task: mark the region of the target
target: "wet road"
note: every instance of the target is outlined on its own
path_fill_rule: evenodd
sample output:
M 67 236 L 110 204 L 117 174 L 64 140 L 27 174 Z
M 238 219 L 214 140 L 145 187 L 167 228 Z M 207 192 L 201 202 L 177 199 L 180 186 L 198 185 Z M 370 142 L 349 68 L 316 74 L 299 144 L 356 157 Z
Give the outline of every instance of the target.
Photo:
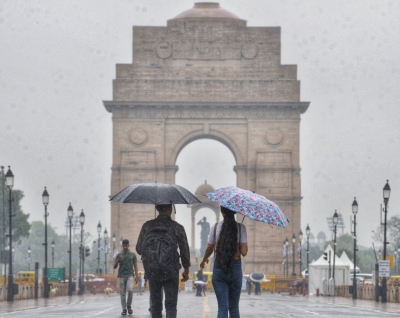
M 260 296 L 242 294 L 240 308 L 242 318 L 279 317 L 393 317 L 400 316 L 400 304 L 382 304 L 371 301 L 358 300 L 353 302 L 352 299 L 291 296 L 265 293 Z M 67 297 L 59 297 L 47 300 L 41 299 L 37 301 L 31 300 L 15 301 L 14 303 L 0 302 L 0 317 L 30 317 L 34 318 L 59 317 L 73 317 L 77 318 L 84 317 L 121 317 L 120 299 L 114 293 L 112 296 L 96 295 L 91 295 Z M 193 293 L 179 293 L 178 318 L 212 318 L 217 316 L 217 302 L 214 294 L 209 294 L 205 297 L 195 297 Z M 126 317 L 149 318 L 148 305 L 148 293 L 133 296 L 133 304 L 134 314 Z

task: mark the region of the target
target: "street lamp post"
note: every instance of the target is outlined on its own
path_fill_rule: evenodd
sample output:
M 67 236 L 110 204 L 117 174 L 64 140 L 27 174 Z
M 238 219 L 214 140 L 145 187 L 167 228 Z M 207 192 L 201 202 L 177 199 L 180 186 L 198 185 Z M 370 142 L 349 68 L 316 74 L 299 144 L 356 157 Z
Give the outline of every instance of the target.
M 72 227 L 73 209 L 71 205 L 71 203 L 70 202 L 67 210 L 67 214 L 69 219 L 69 252 L 68 250 L 69 256 L 69 271 L 68 290 L 68 295 L 71 296 L 72 296 L 72 239 L 71 234 Z
M 8 170 L 6 176 L 6 185 L 9 189 L 9 234 L 6 236 L 9 237 L 9 266 L 8 287 L 8 291 L 7 300 L 10 301 L 14 301 L 14 296 L 13 287 L 14 283 L 13 279 L 12 258 L 12 217 L 15 215 L 12 215 L 12 188 L 14 184 L 14 177 L 9 165 Z
M 333 216 L 334 232 L 334 245 L 333 262 L 333 276 L 332 274 L 333 282 L 333 293 L 335 296 L 335 268 L 336 250 L 336 244 L 337 246 L 336 239 L 337 232 L 338 216 L 336 209 L 335 212 Z
M 30 271 L 31 257 L 31 249 L 29 245 L 28 250 L 28 271 Z
M 98 264 L 97 273 L 100 274 L 100 239 L 101 227 L 102 229 L 101 225 L 100 220 L 97 227 L 98 237 L 98 256 L 97 261 L 98 259 Z
M 310 228 L 308 224 L 307 225 L 306 229 L 307 243 L 307 277 L 309 277 L 309 244 Z
M 85 215 L 82 208 L 82 210 L 80 216 L 81 231 L 80 248 L 79 247 L 80 254 L 79 258 L 80 260 L 80 267 L 79 286 L 79 293 L 80 295 L 83 294 L 84 290 L 84 261 L 83 263 L 84 255 L 83 236 L 83 227 L 85 220 Z
M 2 214 L 2 242 L 1 249 L 2 257 L 4 257 L 6 244 L 6 225 L 5 221 L 6 217 L 5 200 L 5 179 L 4 166 L 1 166 L 1 170 L 2 180 L 1 179 L 2 187 L 2 209 L 3 207 Z M 3 281 L 4 287 L 6 284 L 6 274 L 7 276 L 6 269 L 6 265 L 4 261 L 3 266 L 3 270 L 4 274 Z
M 385 208 L 384 211 L 384 233 L 383 254 L 383 260 L 386 260 L 386 256 L 387 234 L 387 208 L 391 190 L 387 179 L 387 182 L 383 189 L 383 195 Z M 387 302 L 387 284 L 386 277 L 382 277 L 382 296 L 381 300 L 383 304 Z
M 301 229 L 300 228 L 299 237 L 299 276 L 301 276 L 302 270 L 302 244 L 303 234 Z
M 398 253 L 396 249 L 394 253 L 395 255 L 394 259 L 395 263 L 395 266 L 394 275 L 397 275 L 397 253 Z
M 292 270 L 293 268 L 292 276 L 296 276 L 295 267 L 295 246 L 296 238 L 294 233 L 293 232 L 292 241 L 292 247 L 293 261 Z
M 48 281 L 48 276 L 47 271 L 48 265 L 48 261 L 47 256 L 48 258 L 47 248 L 48 244 L 47 243 L 47 217 L 48 215 L 47 210 L 47 206 L 49 203 L 49 195 L 47 191 L 46 186 L 42 195 L 42 201 L 44 205 L 45 209 L 45 216 L 44 214 L 45 220 L 45 241 L 43 245 L 45 246 L 45 265 L 43 278 L 44 286 L 44 298 L 49 298 Z
M 112 239 L 113 243 L 113 257 L 115 257 L 115 245 L 116 237 L 114 232 Z M 113 269 L 113 274 L 115 270 L 113 266 L 112 265 Z
M 352 206 L 352 212 L 354 216 L 353 227 L 353 235 L 354 235 L 353 239 L 354 259 L 353 279 L 353 290 L 352 299 L 357 299 L 357 289 L 356 270 L 356 256 L 357 246 L 356 227 L 356 216 L 358 212 L 358 204 L 356 200 L 356 197 L 354 197 L 354 200 Z
M 108 252 L 107 247 L 107 245 L 108 233 L 106 229 L 106 227 L 103 234 L 104 241 L 104 245 L 105 259 L 105 263 L 104 261 L 105 267 L 105 274 L 107 274 L 107 253 L 108 255 L 107 250 Z
M 285 260 L 286 266 L 286 276 L 288 276 L 288 267 L 289 269 L 288 260 L 288 239 L 287 237 L 285 241 L 286 251 L 286 262 Z
M 54 252 L 55 245 L 54 238 L 51 243 L 52 251 L 52 268 L 54 268 L 54 261 L 55 257 Z

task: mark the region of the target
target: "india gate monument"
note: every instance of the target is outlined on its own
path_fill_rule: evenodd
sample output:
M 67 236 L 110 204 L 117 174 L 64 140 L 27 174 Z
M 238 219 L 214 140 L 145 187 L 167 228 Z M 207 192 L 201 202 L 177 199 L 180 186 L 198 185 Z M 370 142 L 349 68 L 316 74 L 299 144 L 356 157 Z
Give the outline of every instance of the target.
M 282 274 L 282 246 L 285 239 L 299 234 L 301 210 L 301 184 L 299 159 L 300 147 L 300 116 L 308 109 L 309 102 L 300 102 L 300 83 L 297 79 L 297 65 L 281 65 L 280 27 L 248 27 L 246 21 L 222 8 L 219 3 L 194 3 L 192 8 L 167 21 L 166 26 L 133 26 L 133 62 L 129 64 L 118 64 L 116 68 L 116 78 L 113 82 L 113 100 L 104 102 L 105 109 L 112 113 L 113 131 L 113 156 L 111 186 L 111 196 L 130 184 L 152 182 L 175 183 L 176 165 L 177 156 L 186 145 L 197 139 L 214 139 L 226 145 L 232 152 L 236 160 L 237 186 L 263 195 L 280 206 L 290 221 L 290 225 L 285 229 L 247 219 L 243 222 L 247 226 L 249 253 L 243 260 L 243 272 L 248 273 L 256 271 L 271 274 Z M 133 251 L 142 223 L 154 218 L 155 210 L 153 205 L 125 204 L 111 202 L 111 233 L 129 240 Z M 190 243 L 194 243 L 189 234 L 197 225 L 192 222 L 192 229 L 186 229 Z M 296 247 L 296 272 L 299 273 L 299 260 Z M 197 264 L 192 263 L 191 271 L 197 271 Z

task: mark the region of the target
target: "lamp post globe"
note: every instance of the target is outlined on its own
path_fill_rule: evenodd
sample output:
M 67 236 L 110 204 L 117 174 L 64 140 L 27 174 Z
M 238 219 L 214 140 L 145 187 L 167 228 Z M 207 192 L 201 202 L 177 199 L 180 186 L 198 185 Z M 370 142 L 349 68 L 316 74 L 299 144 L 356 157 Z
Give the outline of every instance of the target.
M 8 166 L 8 170 L 5 176 L 5 180 L 6 186 L 10 189 L 12 189 L 14 184 L 14 176 L 10 168 L 10 166 Z
M 85 213 L 84 215 L 83 208 L 80 214 L 80 220 L 81 226 L 83 226 L 85 222 Z

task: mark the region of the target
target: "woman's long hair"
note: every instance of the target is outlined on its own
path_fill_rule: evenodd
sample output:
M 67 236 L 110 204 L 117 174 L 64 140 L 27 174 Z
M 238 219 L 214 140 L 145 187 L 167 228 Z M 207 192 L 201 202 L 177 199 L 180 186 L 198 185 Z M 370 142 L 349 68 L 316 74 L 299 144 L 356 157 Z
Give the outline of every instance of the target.
M 238 229 L 237 224 L 235 220 L 235 215 L 236 213 L 226 208 L 222 207 L 221 206 L 221 210 L 225 215 L 216 250 L 216 262 L 225 272 L 229 272 L 233 266 L 234 256 L 237 252 L 237 233 Z

